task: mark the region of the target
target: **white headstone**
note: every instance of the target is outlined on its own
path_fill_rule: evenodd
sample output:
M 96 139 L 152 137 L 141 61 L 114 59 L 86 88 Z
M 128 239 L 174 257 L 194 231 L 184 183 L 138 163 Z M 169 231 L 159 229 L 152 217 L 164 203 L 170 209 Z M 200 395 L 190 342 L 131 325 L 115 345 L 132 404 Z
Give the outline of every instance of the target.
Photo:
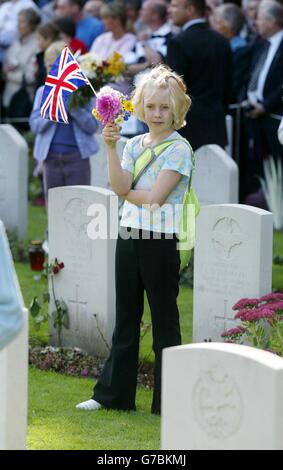
M 26 239 L 27 221 L 28 185 L 28 147 L 22 136 L 17 132 L 13 126 L 6 124 L 0 126 L 0 217 L 4 223 L 6 228 L 10 230 L 15 231 L 20 239 Z
M 107 189 L 111 189 L 108 173 L 107 157 L 106 152 L 106 147 L 103 138 L 101 134 L 97 134 L 96 139 L 99 146 L 98 152 L 90 158 L 91 170 L 91 186 L 98 187 L 102 187 Z M 127 140 L 125 137 L 121 137 L 117 144 L 117 149 L 119 157 L 122 158 L 123 150 L 126 144 Z
M 5 246 L 4 253 L 1 249 L 0 270 L 0 283 L 2 278 L 1 271 L 5 265 L 5 272 L 9 274 L 11 285 L 11 293 L 15 298 L 13 303 L 18 304 L 23 313 L 24 321 L 24 326 L 18 336 L 8 344 L 5 348 L 0 351 L 0 450 L 25 450 L 26 442 L 27 414 L 27 390 L 28 368 L 28 316 L 25 308 L 16 276 L 11 255 L 2 222 L 0 220 L 0 237 Z M 5 294 L 9 295 L 8 290 Z M 1 298 L 0 300 L 0 309 L 1 307 Z
M 170 348 L 163 350 L 162 393 L 162 427 L 161 446 L 162 450 L 283 450 L 283 359 L 269 352 L 239 345 L 213 343 L 209 344 L 196 344 Z
M 65 263 L 65 268 L 54 278 L 56 296 L 63 299 L 68 306 L 70 321 L 70 329 L 62 329 L 63 346 L 79 347 L 91 354 L 103 357 L 108 355 L 114 327 L 115 313 L 115 253 L 118 225 L 118 199 L 116 195 L 107 189 L 82 186 L 74 186 L 72 187 L 63 187 L 50 190 L 48 207 L 49 213 L 49 263 L 56 258 Z M 102 239 L 90 239 L 97 228 L 96 223 L 101 222 L 100 229 L 103 223 L 103 214 L 107 222 L 104 233 L 100 232 Z M 52 344 L 57 344 L 57 337 L 51 321 L 50 325 L 51 339 Z M 51 313 L 55 305 L 51 305 Z
M 238 167 L 234 160 L 218 145 L 207 145 L 200 148 L 195 152 L 196 164 L 195 173 L 193 177 L 193 186 L 199 199 L 202 204 L 215 204 L 238 203 L 239 179 L 239 174 Z
M 242 205 L 216 205 L 202 207 L 196 222 L 196 244 L 194 254 L 194 287 L 193 310 L 193 342 L 201 342 L 205 340 L 221 341 L 221 332 L 236 326 L 232 306 L 243 297 L 256 298 L 271 292 L 272 272 L 272 257 L 273 219 L 271 213 L 258 208 Z

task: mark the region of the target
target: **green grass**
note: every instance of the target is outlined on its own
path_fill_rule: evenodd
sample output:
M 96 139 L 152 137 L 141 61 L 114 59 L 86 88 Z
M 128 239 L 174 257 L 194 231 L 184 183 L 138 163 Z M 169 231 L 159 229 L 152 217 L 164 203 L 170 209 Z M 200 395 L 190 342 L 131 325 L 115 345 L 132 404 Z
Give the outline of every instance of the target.
M 122 412 L 111 410 L 101 410 L 91 413 L 75 410 L 75 404 L 89 397 L 94 381 L 83 379 L 79 379 L 62 376 L 58 374 L 30 369 L 28 448 L 40 450 L 126 450 L 130 449 L 145 450 L 157 450 L 161 447 L 159 442 L 160 428 L 160 417 L 150 414 L 151 392 L 139 388 L 137 394 L 137 412 Z
M 276 289 L 283 291 L 283 267 L 277 266 L 273 266 L 273 273 L 272 280 L 273 288 Z M 283 256 L 283 232 L 277 232 L 279 231 L 275 232 L 274 231 L 273 248 L 273 256 Z

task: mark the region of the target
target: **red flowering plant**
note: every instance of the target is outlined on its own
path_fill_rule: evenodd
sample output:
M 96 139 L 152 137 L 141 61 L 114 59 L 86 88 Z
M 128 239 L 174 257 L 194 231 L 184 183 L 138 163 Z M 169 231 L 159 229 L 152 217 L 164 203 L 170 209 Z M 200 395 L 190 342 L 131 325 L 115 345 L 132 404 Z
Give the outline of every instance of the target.
M 283 292 L 278 292 L 265 295 L 258 299 L 254 298 L 243 298 L 233 306 L 233 310 L 237 312 L 234 318 L 241 321 L 241 325 L 235 328 L 223 332 L 222 337 L 228 342 L 244 344 L 248 344 L 257 348 L 268 350 L 277 354 L 283 357 Z
M 51 314 L 50 316 L 53 320 L 53 325 L 56 330 L 58 335 L 58 343 L 60 347 L 62 343 L 61 336 L 63 326 L 67 329 L 69 328 L 69 321 L 68 308 L 66 304 L 62 298 L 58 299 L 55 293 L 55 287 L 54 280 L 55 276 L 59 274 L 61 270 L 66 266 L 56 258 L 49 264 L 45 264 L 43 275 L 46 278 L 50 281 L 52 297 L 55 306 L 55 310 Z M 50 303 L 51 298 L 49 292 L 44 292 L 42 295 L 42 301 L 40 301 L 38 297 L 34 297 L 30 305 L 29 310 L 31 315 L 33 319 L 33 323 L 36 330 L 40 330 L 41 324 L 48 321 L 49 316 L 48 312 L 44 314 L 41 310 L 44 303 Z

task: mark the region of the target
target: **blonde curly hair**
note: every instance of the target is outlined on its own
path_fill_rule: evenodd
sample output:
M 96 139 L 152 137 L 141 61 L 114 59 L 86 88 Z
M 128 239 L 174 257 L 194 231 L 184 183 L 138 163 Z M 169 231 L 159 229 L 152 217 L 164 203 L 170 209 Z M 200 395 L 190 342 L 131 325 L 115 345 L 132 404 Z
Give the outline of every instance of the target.
M 188 111 L 191 105 L 191 99 L 186 92 L 187 91 L 186 86 L 182 78 L 168 67 L 162 64 L 153 68 L 147 73 L 142 76 L 137 85 L 132 98 L 137 116 L 141 121 L 145 122 L 144 107 L 144 96 L 148 92 L 151 96 L 155 94 L 158 88 L 168 89 L 169 93 L 170 107 L 173 114 L 173 128 L 177 130 L 185 126 L 186 123 L 185 118 Z

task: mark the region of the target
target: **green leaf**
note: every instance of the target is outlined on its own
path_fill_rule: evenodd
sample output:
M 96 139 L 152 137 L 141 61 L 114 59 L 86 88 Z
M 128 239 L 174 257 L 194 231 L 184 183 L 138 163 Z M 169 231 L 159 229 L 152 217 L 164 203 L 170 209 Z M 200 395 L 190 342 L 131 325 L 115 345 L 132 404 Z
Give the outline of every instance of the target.
M 49 303 L 50 301 L 50 295 L 47 291 L 45 294 L 44 292 L 42 296 L 43 302 L 44 303 Z
M 69 329 L 70 325 L 69 321 L 69 317 L 67 313 L 66 313 L 63 315 L 62 324 L 66 329 Z
M 31 316 L 35 318 L 37 316 L 41 309 L 42 308 L 38 301 L 38 298 L 36 297 L 34 297 L 30 305 L 29 309 Z
M 54 321 L 57 321 L 58 317 L 58 311 L 56 310 L 51 313 L 53 314 L 51 314 Z
M 59 307 L 62 313 L 66 313 L 68 312 L 68 308 L 66 303 L 62 300 L 64 299 L 60 299 L 60 301 L 58 301 Z

